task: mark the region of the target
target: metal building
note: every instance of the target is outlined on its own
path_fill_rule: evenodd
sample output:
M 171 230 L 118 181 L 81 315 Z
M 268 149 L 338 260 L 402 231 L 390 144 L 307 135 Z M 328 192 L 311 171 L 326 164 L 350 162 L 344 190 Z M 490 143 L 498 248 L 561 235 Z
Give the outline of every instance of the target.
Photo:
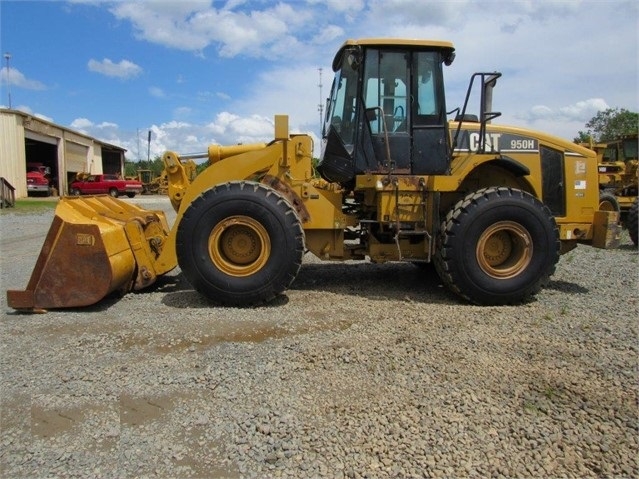
M 55 194 L 63 195 L 68 194 L 69 185 L 78 173 L 83 172 L 94 174 L 124 174 L 125 149 L 104 142 L 84 134 L 17 110 L 0 109 L 0 176 L 15 188 L 15 198 L 22 198 L 28 195 L 26 173 L 29 165 L 39 164 L 50 168 L 53 185 Z

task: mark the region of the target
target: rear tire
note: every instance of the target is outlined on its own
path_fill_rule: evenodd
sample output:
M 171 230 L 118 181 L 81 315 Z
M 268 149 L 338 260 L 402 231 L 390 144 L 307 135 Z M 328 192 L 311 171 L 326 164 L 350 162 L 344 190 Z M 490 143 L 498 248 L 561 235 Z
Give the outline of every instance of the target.
M 638 199 L 635 199 L 628 212 L 626 220 L 626 224 L 629 232 L 630 237 L 634 245 L 638 247 L 639 225 L 639 206 Z
M 490 187 L 475 192 L 458 202 L 448 214 L 442 225 L 435 260 L 436 269 L 442 280 L 451 290 L 475 304 L 492 305 L 517 304 L 525 301 L 538 292 L 554 272 L 559 256 L 560 244 L 558 227 L 549 209 L 530 194 L 516 189 Z
M 176 247 L 178 263 L 186 278 L 199 293 L 219 303 L 238 306 L 246 306 L 271 300 L 290 286 L 300 269 L 304 252 L 304 232 L 296 212 L 280 194 L 270 188 L 258 183 L 246 181 L 239 181 L 218 185 L 206 191 L 190 204 L 184 213 L 177 230 Z
M 602 192 L 599 197 L 599 210 L 606 211 L 613 211 L 620 212 L 620 206 L 618 201 L 614 194 L 606 192 Z

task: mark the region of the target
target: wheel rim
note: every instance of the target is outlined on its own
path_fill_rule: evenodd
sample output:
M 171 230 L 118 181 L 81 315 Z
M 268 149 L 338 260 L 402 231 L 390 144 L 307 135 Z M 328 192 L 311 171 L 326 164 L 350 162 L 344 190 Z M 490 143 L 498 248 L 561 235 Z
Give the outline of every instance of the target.
M 509 221 L 502 221 L 492 225 L 483 232 L 477 244 L 476 251 L 476 257 L 479 265 L 484 272 L 490 276 L 499 279 L 506 279 L 514 277 L 524 271 L 531 261 L 533 252 L 533 246 L 530 234 L 521 224 Z
M 209 236 L 208 247 L 210 258 L 217 268 L 228 275 L 240 277 L 248 276 L 257 272 L 264 266 L 270 256 L 271 246 L 270 238 L 265 228 L 256 220 L 246 216 L 239 215 L 227 218 L 216 225 Z
M 607 199 L 603 199 L 602 201 L 601 199 L 599 206 L 599 210 L 604 211 L 617 211 L 616 207 L 615 206 L 612 202 L 612 201 Z

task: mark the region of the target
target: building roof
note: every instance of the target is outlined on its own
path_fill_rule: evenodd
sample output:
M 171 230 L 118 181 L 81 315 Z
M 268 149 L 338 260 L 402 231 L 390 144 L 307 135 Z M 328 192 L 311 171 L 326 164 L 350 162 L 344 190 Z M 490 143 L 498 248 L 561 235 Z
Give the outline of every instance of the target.
M 26 122 L 32 121 L 36 121 L 54 128 L 69 132 L 75 135 L 81 136 L 109 149 L 119 150 L 123 152 L 127 152 L 127 149 L 121 147 L 104 141 L 77 130 L 72 129 L 52 122 L 41 117 L 15 109 L 0 108 L 0 113 L 5 113 L 12 114 L 23 117 Z

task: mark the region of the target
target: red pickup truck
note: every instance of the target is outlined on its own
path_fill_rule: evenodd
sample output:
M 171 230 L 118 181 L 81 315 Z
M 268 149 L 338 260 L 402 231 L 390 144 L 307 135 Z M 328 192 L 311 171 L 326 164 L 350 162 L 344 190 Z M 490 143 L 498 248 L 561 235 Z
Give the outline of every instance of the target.
M 28 163 L 26 176 L 27 178 L 27 189 L 28 195 L 38 193 L 43 194 L 46 196 L 51 196 L 51 171 L 49 167 L 46 167 L 40 163 Z
M 73 181 L 70 186 L 70 191 L 72 195 L 85 195 L 108 194 L 114 197 L 126 194 L 129 198 L 133 198 L 137 194 L 142 193 L 143 189 L 142 183 L 136 180 L 126 180 L 121 178 L 116 175 L 106 174 L 100 174 L 96 175 L 89 175 L 86 179 Z

